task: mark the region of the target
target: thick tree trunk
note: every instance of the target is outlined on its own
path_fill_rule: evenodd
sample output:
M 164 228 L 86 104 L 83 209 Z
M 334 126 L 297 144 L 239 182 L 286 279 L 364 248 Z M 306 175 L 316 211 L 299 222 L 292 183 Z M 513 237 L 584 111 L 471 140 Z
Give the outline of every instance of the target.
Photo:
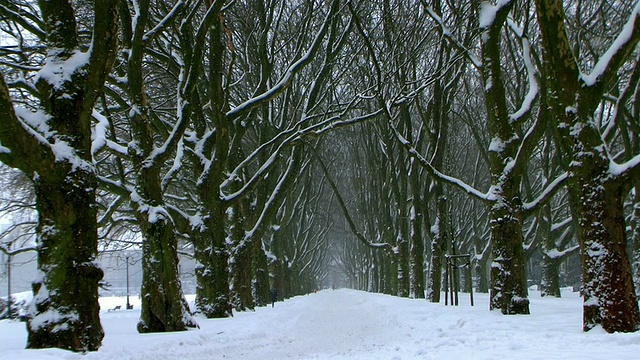
M 129 150 L 136 172 L 136 187 L 130 198 L 143 237 L 142 280 L 142 294 L 141 313 L 137 328 L 140 333 L 180 331 L 197 326 L 191 315 L 183 294 L 178 272 L 177 240 L 172 219 L 165 209 L 164 194 L 161 178 L 163 167 L 169 158 L 171 147 L 160 151 L 156 144 L 164 134 L 153 126 L 153 115 L 151 107 L 147 100 L 143 66 L 147 45 L 143 39 L 150 16 L 150 1 L 146 0 L 137 4 L 135 19 L 131 19 L 121 1 L 123 22 L 133 24 L 131 39 L 124 39 L 124 44 L 131 47 L 127 49 L 127 83 L 131 109 L 129 113 L 132 140 L 129 144 Z M 179 110 L 188 118 L 191 112 L 189 107 L 185 106 Z M 179 133 L 185 129 L 187 123 L 183 122 L 174 129 Z
M 502 196 L 491 209 L 491 238 L 493 253 L 493 260 L 491 266 L 491 276 L 490 309 L 500 309 L 503 314 L 529 314 L 529 303 L 526 282 L 526 264 L 524 260 L 522 225 L 522 216 L 517 206 L 511 205 L 507 199 L 509 198 L 506 184 L 503 184 Z
M 140 198 L 132 197 L 137 219 L 140 226 L 143 241 L 142 266 L 141 313 L 137 328 L 140 333 L 183 331 L 190 327 L 198 327 L 191 315 L 183 294 L 178 272 L 177 240 L 172 221 L 162 206 L 162 193 L 160 182 L 159 169 L 155 167 L 145 167 L 140 164 L 141 168 L 138 177 L 138 189 L 136 193 Z
M 252 284 L 252 249 L 253 245 L 251 239 L 245 239 L 244 236 L 240 243 L 235 248 L 232 262 L 231 262 L 233 285 L 233 302 L 234 306 L 237 311 L 244 311 L 248 309 L 252 310 L 254 307 L 251 284 Z
M 131 196 L 131 204 L 134 209 L 143 240 L 142 277 L 142 290 L 141 313 L 137 328 L 140 333 L 178 331 L 183 331 L 190 327 L 197 327 L 196 321 L 192 318 L 183 294 L 178 272 L 177 240 L 172 220 L 164 207 L 163 194 L 160 176 L 161 164 L 147 164 L 145 154 L 150 154 L 153 149 L 153 135 L 149 126 L 149 116 L 143 111 L 132 116 L 132 123 L 135 130 L 135 138 L 140 140 L 141 147 L 145 150 L 135 156 L 135 164 L 138 169 L 136 191 Z
M 34 36 L 32 45 L 41 48 L 46 55 L 41 71 L 28 86 L 35 86 L 39 101 L 30 96 L 29 107 L 39 108 L 35 114 L 13 102 L 3 75 L 0 75 L 0 138 L 2 145 L 0 160 L 28 174 L 34 181 L 38 216 L 37 237 L 38 276 L 32 285 L 34 297 L 30 307 L 27 322 L 27 348 L 44 348 L 55 347 L 81 352 L 98 350 L 104 335 L 99 319 L 98 284 L 104 273 L 94 262 L 97 255 L 97 214 L 95 197 L 97 182 L 91 154 L 91 114 L 96 100 L 114 58 L 117 39 L 117 22 L 116 1 L 106 0 L 95 4 L 93 9 L 87 8 L 88 14 L 93 14 L 93 39 L 88 52 L 83 52 L 76 24 L 76 9 L 69 1 L 42 1 L 38 3 L 47 40 L 40 43 Z M 28 130 L 30 121 L 15 112 L 19 108 L 39 124 Z M 40 61 L 25 54 L 24 61 Z
M 28 333 L 27 348 L 43 348 L 56 347 L 80 352 L 98 350 L 104 335 L 99 317 L 98 284 L 104 273 L 94 262 L 97 255 L 97 232 L 95 198 L 96 180 L 94 173 L 80 169 L 72 170 L 68 163 L 56 163 L 47 171 L 38 176 L 35 181 L 36 201 L 36 208 L 38 212 L 38 269 L 41 277 L 33 283 L 34 300 L 31 305 L 29 318 L 27 324 Z
M 541 295 L 542 297 L 549 296 L 560 298 L 561 296 L 559 276 L 560 276 L 560 266 L 563 258 L 553 257 L 549 255 L 549 250 L 555 250 L 555 247 L 551 249 L 545 249 L 542 253 L 542 266 Z
M 189 309 L 183 294 L 178 272 L 177 241 L 169 219 L 161 215 L 154 218 L 139 219 L 144 237 L 142 264 L 142 302 L 140 319 L 137 325 L 137 330 L 141 333 L 183 331 L 190 327 L 197 327 L 195 320 L 191 317 Z
M 401 235 L 398 240 L 397 245 L 398 250 L 397 257 L 397 280 L 398 284 L 397 289 L 397 296 L 402 297 L 409 297 L 409 245 L 407 240 Z
M 209 98 L 211 105 L 211 112 L 208 119 L 202 118 L 196 125 L 198 137 L 203 139 L 207 129 L 215 129 L 215 135 L 204 142 L 203 156 L 212 156 L 210 169 L 201 161 L 196 162 L 200 176 L 198 183 L 199 211 L 203 216 L 204 222 L 198 233 L 195 248 L 198 266 L 196 270 L 197 282 L 197 293 L 196 303 L 199 311 L 209 318 L 221 318 L 232 316 L 230 301 L 228 259 L 227 234 L 225 226 L 226 212 L 229 205 L 220 198 L 220 187 L 225 178 L 225 171 L 227 171 L 230 146 L 230 122 L 226 117 L 224 109 L 226 96 L 223 89 L 223 59 L 226 49 L 222 38 L 224 18 L 220 16 L 217 20 L 212 22 L 209 32 L 210 40 L 208 52 Z M 220 8 L 224 2 L 215 3 Z
M 583 329 L 587 331 L 600 324 L 606 332 L 636 332 L 640 326 L 640 314 L 633 284 L 630 262 L 627 256 L 623 204 L 624 198 L 627 192 L 625 187 L 616 180 L 610 180 L 608 159 L 597 149 L 587 148 L 584 143 L 580 145 L 581 152 L 575 152 L 570 172 L 569 192 L 578 217 L 578 236 L 581 247 L 583 271 Z M 587 136 L 587 132 L 583 132 L 581 136 Z
M 208 318 L 223 318 L 231 316 L 228 263 L 228 250 L 226 244 L 226 234 L 224 226 L 224 209 L 219 205 L 212 205 L 217 211 L 209 213 L 204 222 L 204 231 L 197 233 L 195 241 L 195 257 L 198 262 L 196 270 L 197 283 L 196 294 L 196 308 Z
M 262 243 L 261 237 L 259 237 L 252 243 L 253 253 L 253 268 L 254 278 L 252 287 L 253 289 L 253 296 L 256 306 L 266 306 L 270 301 L 270 293 L 269 278 L 268 261 Z
M 394 257 L 390 256 L 384 256 L 385 262 L 386 260 L 385 267 L 385 293 L 392 295 L 397 295 L 398 291 L 398 277 L 397 273 L 399 268 L 397 264 L 397 256 Z

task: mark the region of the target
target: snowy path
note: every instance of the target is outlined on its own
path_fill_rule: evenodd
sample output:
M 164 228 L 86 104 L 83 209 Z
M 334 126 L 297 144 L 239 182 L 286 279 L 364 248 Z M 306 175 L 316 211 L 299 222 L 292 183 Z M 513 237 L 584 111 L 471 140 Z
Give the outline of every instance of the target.
M 505 316 L 487 310 L 487 295 L 478 295 L 477 307 L 469 307 L 467 297 L 461 297 L 461 306 L 454 308 L 419 300 L 413 300 L 349 290 L 327 290 L 277 303 L 275 308 L 259 308 L 254 312 L 240 313 L 230 319 L 198 319 L 201 329 L 178 333 L 138 335 L 135 330 L 138 311 L 104 311 L 101 315 L 106 334 L 101 351 L 83 356 L 60 350 L 23 350 L 26 334 L 22 323 L 0 321 L 0 360 L 45 359 L 91 360 L 124 359 L 146 360 L 237 359 L 247 360 L 258 359 L 455 359 L 637 359 L 640 352 L 640 333 L 609 335 L 598 329 L 586 334 L 581 332 L 581 303 L 576 293 L 567 293 L 563 299 L 540 299 L 537 293 L 531 293 L 533 315 L 529 316 Z M 104 310 L 124 302 L 119 298 L 100 298 Z

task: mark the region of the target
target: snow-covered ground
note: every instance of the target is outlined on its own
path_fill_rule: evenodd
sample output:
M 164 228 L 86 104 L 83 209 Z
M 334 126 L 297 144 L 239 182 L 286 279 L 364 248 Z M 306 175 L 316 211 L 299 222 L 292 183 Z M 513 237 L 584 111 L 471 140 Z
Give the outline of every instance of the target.
M 103 324 L 106 334 L 103 345 L 98 352 L 82 355 L 56 349 L 24 350 L 26 331 L 22 322 L 0 321 L 0 360 L 105 359 L 167 360 L 212 359 L 437 359 L 441 360 L 462 359 L 640 359 L 640 334 L 608 334 L 599 329 L 586 333 L 581 332 L 581 301 L 576 293 L 565 292 L 562 299 L 540 298 L 537 292 L 531 291 L 532 316 L 504 316 L 497 312 L 488 311 L 488 296 L 476 293 L 476 307 L 470 307 L 468 297 L 462 295 L 459 307 L 446 307 L 442 304 L 431 304 L 424 300 L 414 300 L 344 289 L 327 290 L 277 303 L 275 307 L 259 308 L 255 312 L 237 313 L 234 318 L 209 320 L 198 318 L 200 329 L 186 332 L 138 335 L 135 328 L 139 313 L 139 299 L 131 298 L 135 310 L 106 311 L 118 304 L 124 308 L 125 300 L 117 297 L 101 298 Z

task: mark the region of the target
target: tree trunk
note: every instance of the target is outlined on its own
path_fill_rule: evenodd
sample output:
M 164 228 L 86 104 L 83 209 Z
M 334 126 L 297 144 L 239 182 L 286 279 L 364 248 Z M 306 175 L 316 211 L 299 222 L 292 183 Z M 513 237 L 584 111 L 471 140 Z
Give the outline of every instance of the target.
M 422 228 L 424 223 L 424 217 L 422 213 L 422 204 L 418 186 L 419 182 L 418 175 L 419 174 L 417 162 L 412 163 L 413 168 L 410 174 L 411 185 L 413 200 L 410 212 L 410 223 L 411 229 L 410 237 L 411 241 L 410 256 L 410 270 L 411 274 L 410 293 L 410 297 L 415 298 L 425 298 L 424 254 L 424 241 L 422 232 Z
M 254 276 L 253 285 L 253 295 L 254 301 L 257 306 L 266 306 L 270 301 L 270 297 L 269 274 L 267 257 L 264 250 L 261 237 L 256 239 L 252 244 L 253 252 L 253 272 Z
M 233 223 L 230 231 L 233 238 L 234 247 L 231 264 L 233 291 L 232 293 L 234 306 L 237 311 L 244 311 L 247 309 L 254 309 L 254 306 L 251 286 L 252 282 L 252 263 L 253 237 L 249 237 L 245 236 L 245 219 L 243 201 L 241 198 L 233 207 L 234 211 L 231 220 Z
M 540 223 L 538 230 L 544 238 L 541 251 L 542 259 L 541 267 L 542 273 L 542 277 L 540 286 L 541 296 L 551 296 L 561 298 L 560 283 L 560 268 L 563 258 L 553 254 L 558 254 L 558 246 L 556 242 L 556 238 L 551 230 L 552 212 L 550 205 L 545 205 L 539 215 Z
M 634 194 L 634 201 L 632 219 L 631 223 L 632 229 L 632 236 L 631 240 L 632 252 L 632 273 L 636 296 L 638 298 L 640 298 L 640 188 L 636 187 Z
M 143 333 L 178 331 L 183 331 L 190 327 L 197 327 L 195 320 L 191 316 L 188 306 L 183 294 L 178 272 L 177 240 L 169 219 L 161 215 L 156 217 L 139 218 L 144 239 L 143 246 L 142 269 L 142 300 L 140 320 L 137 325 L 138 332 Z
M 522 216 L 520 211 L 508 201 L 510 193 L 504 183 L 502 196 L 492 208 L 491 215 L 491 238 L 493 253 L 493 261 L 491 265 L 491 276 L 490 309 L 500 309 L 503 314 L 529 314 L 529 306 L 528 293 L 526 285 L 525 263 L 524 259 L 522 225 Z
M 385 262 L 385 293 L 392 295 L 397 295 L 398 291 L 398 276 L 397 274 L 399 267 L 397 264 L 397 256 L 394 257 L 390 256 L 384 256 Z
M 100 347 L 104 334 L 99 318 L 98 283 L 103 278 L 103 272 L 94 262 L 97 255 L 97 231 L 95 197 L 95 191 L 97 183 L 94 173 L 77 169 L 73 171 L 68 163 L 56 163 L 48 170 L 35 179 L 36 207 L 38 214 L 38 269 L 41 277 L 32 284 L 34 296 L 27 325 L 28 333 L 27 348 L 43 348 L 56 347 L 76 351 L 96 351 Z
M 223 88 L 223 59 L 226 49 L 222 38 L 224 17 L 220 16 L 209 27 L 208 72 L 209 77 L 208 92 L 211 110 L 207 119 L 201 118 L 196 126 L 199 139 L 204 139 L 206 130 L 215 129 L 215 135 L 208 138 L 204 143 L 202 155 L 211 157 L 210 169 L 201 161 L 196 161 L 199 177 L 197 187 L 199 202 L 199 211 L 203 216 L 204 221 L 198 232 L 196 246 L 196 258 L 199 263 L 196 271 L 197 279 L 197 307 L 207 318 L 222 318 L 231 316 L 228 262 L 227 234 L 225 227 L 226 211 L 229 205 L 220 198 L 220 187 L 224 180 L 228 164 L 230 145 L 230 123 L 225 114 L 225 103 L 226 95 Z M 224 2 L 213 3 L 220 8 Z
M 478 278 L 478 283 L 476 291 L 480 293 L 489 293 L 489 283 L 487 273 L 488 272 L 487 267 L 488 259 L 483 258 L 478 261 L 476 268 L 476 275 Z
M 409 248 L 408 241 L 401 234 L 398 239 L 397 246 L 398 250 L 397 257 L 397 296 L 402 297 L 408 297 L 409 293 Z
M 570 197 L 578 217 L 578 236 L 582 251 L 583 279 L 582 291 L 583 297 L 583 329 L 587 331 L 600 324 L 606 332 L 630 332 L 637 331 L 640 324 L 640 314 L 633 284 L 630 262 L 627 258 L 623 201 L 627 191 L 618 181 L 609 180 L 609 161 L 596 149 L 586 147 L 584 142 L 581 147 L 582 151 L 574 153 L 569 186 Z M 592 128 L 593 135 L 598 134 Z
M 226 244 L 226 233 L 224 227 L 224 210 L 220 205 L 210 206 L 219 208 L 214 212 L 208 212 L 204 222 L 203 230 L 197 233 L 195 241 L 195 257 L 198 262 L 196 270 L 197 283 L 196 294 L 196 303 L 198 311 L 202 312 L 207 318 L 223 318 L 231 316 L 230 302 L 228 262 L 228 252 Z
M 560 266 L 562 262 L 562 258 L 553 257 L 549 255 L 548 251 L 544 250 L 542 253 L 542 269 L 541 292 L 541 296 L 551 296 L 559 298 L 561 297 L 560 284 L 559 278 L 560 274 Z
M 412 233 L 411 250 L 410 248 L 411 256 L 410 270 L 411 274 L 410 297 L 415 298 L 425 298 L 425 289 L 424 266 L 424 239 L 422 239 L 421 230 L 419 234 L 416 235 L 417 227 L 421 226 L 421 216 L 411 222 L 413 228 Z
M 435 303 L 440 302 L 442 288 L 442 261 L 444 257 L 446 244 L 449 236 L 446 225 L 448 215 L 446 198 L 442 193 L 442 184 L 436 184 L 435 195 L 437 199 L 437 213 L 435 221 L 435 225 L 433 229 L 433 241 L 431 245 L 431 259 L 429 277 L 429 281 L 427 289 L 427 299 L 431 302 Z

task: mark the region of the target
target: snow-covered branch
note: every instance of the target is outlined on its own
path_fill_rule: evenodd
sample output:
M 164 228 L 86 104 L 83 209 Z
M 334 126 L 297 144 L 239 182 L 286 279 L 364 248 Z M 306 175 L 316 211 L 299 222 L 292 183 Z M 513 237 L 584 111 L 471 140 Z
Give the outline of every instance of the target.
M 640 154 L 633 156 L 629 161 L 622 164 L 618 164 L 613 161 L 613 158 L 610 162 L 609 171 L 611 176 L 615 178 L 621 178 L 629 176 L 634 177 L 640 176 Z
M 614 41 L 604 54 L 599 59 L 589 74 L 580 73 L 580 79 L 588 86 L 594 86 L 598 81 L 606 82 L 610 78 L 616 74 L 621 65 L 635 49 L 636 45 L 640 39 L 640 1 L 638 1 L 631 14 L 628 20 Z
M 295 75 L 313 60 L 314 56 L 320 47 L 331 22 L 333 15 L 333 11 L 329 11 L 326 16 L 322 24 L 312 43 L 306 53 L 289 67 L 280 80 L 275 85 L 265 92 L 246 101 L 240 104 L 227 112 L 226 116 L 229 121 L 233 121 L 247 113 L 257 106 L 268 101 L 282 92 L 291 82 L 294 79 Z
M 530 202 L 525 202 L 522 207 L 524 213 L 530 213 L 536 210 L 540 206 L 547 202 L 564 184 L 568 178 L 568 173 L 566 172 L 559 176 L 549 183 L 543 191 L 539 194 L 537 198 Z
M 453 35 L 444 21 L 439 14 L 437 14 L 427 2 L 426 0 L 420 0 L 427 13 L 438 25 L 441 29 L 443 36 L 463 54 L 466 56 L 477 69 L 482 69 L 482 61 L 476 56 L 458 39 Z
M 391 119 L 389 123 L 393 131 L 396 138 L 403 147 L 408 151 L 411 156 L 417 160 L 422 167 L 428 171 L 430 175 L 434 176 L 438 181 L 442 181 L 455 187 L 472 196 L 477 199 L 486 203 L 493 202 L 495 199 L 490 191 L 483 193 L 459 179 L 442 173 L 433 167 L 429 161 L 401 134 Z
M 167 15 L 157 23 L 155 27 L 145 33 L 142 39 L 143 43 L 148 43 L 156 37 L 164 28 L 170 24 L 173 20 L 180 12 L 185 3 L 183 0 L 180 0 L 175 3 L 173 7 Z

